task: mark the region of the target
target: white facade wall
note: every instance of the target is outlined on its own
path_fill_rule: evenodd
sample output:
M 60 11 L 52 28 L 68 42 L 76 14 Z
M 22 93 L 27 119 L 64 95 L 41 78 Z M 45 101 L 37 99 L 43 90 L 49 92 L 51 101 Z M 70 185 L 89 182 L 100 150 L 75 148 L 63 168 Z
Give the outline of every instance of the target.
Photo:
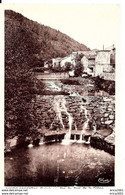
M 88 60 L 86 56 L 83 56 L 81 60 L 81 64 L 83 65 L 84 71 L 85 72 L 89 71 L 88 70 L 88 64 L 89 64 Z
M 58 66 L 61 60 L 61 58 L 53 58 L 52 61 L 52 66 L 54 67 Z
M 110 52 L 108 51 L 101 51 L 99 52 L 98 52 L 96 57 L 95 60 L 95 76 L 101 75 L 107 70 L 109 73 L 111 68 L 110 63 Z
M 103 68 L 104 68 L 102 64 L 95 64 L 95 76 L 101 76 L 99 75 L 103 74 Z
M 61 67 L 65 67 L 65 63 L 68 62 L 75 66 L 76 64 L 76 54 L 78 53 L 73 52 L 75 53 L 73 53 L 70 55 L 63 58 L 54 58 L 52 59 L 52 63 L 53 67 L 59 66 L 59 63 Z
M 104 74 L 105 73 L 109 73 L 113 71 L 111 70 L 113 69 L 111 65 L 105 65 L 103 69 Z
M 68 56 L 62 59 L 60 63 L 61 67 L 64 67 L 66 62 L 68 62 L 74 65 L 75 66 L 76 65 L 75 61 L 75 57 L 71 55 L 69 56 Z
M 72 52 L 71 57 L 73 67 L 74 66 L 76 65 L 77 52 Z
M 108 64 L 106 65 L 110 64 L 110 52 L 103 51 L 100 51 L 99 53 L 98 51 L 95 61 L 96 64 Z
M 84 71 L 85 72 L 88 74 L 93 76 L 94 74 L 94 70 L 92 72 L 91 68 L 89 68 L 90 63 L 91 65 L 90 60 L 87 60 L 89 59 L 85 56 L 83 56 L 83 58 L 81 60 L 81 64 L 83 65 Z M 94 65 L 93 68 L 94 69 Z M 92 64 L 93 66 L 93 63 Z

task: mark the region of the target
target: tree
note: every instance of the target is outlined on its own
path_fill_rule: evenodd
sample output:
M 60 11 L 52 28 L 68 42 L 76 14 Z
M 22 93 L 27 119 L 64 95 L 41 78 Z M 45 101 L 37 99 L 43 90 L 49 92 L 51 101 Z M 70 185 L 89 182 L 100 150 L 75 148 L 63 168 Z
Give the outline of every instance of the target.
M 65 71 L 71 71 L 73 69 L 73 65 L 69 62 L 65 62 Z
M 74 73 L 76 77 L 81 76 L 83 72 L 83 67 L 80 61 L 78 61 L 75 67 Z

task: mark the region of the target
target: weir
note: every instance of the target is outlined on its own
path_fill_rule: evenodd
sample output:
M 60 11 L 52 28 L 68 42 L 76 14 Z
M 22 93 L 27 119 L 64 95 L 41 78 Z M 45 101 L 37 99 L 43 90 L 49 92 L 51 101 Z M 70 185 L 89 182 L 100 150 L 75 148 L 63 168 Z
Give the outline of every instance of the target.
M 24 140 L 20 141 L 16 139 L 16 141 L 14 145 L 10 144 L 10 146 L 5 147 L 5 152 L 11 152 L 11 150 L 15 147 L 31 147 L 41 145 L 48 143 L 59 142 L 62 144 L 66 145 L 74 143 L 80 143 L 89 144 L 89 142 L 91 146 L 103 149 L 108 148 L 105 150 L 113 154 L 114 154 L 114 142 L 110 140 L 110 136 L 105 142 L 105 140 L 101 138 L 101 134 L 105 138 L 113 132 L 113 129 L 109 128 L 108 130 L 107 128 L 101 129 L 97 129 L 96 122 L 92 117 L 90 113 L 91 113 L 89 108 L 88 110 L 89 104 L 85 101 L 87 100 L 82 101 L 82 96 L 77 99 L 77 100 L 73 97 L 69 98 L 62 95 L 58 96 L 57 95 L 52 98 L 51 97 L 49 98 L 53 101 L 52 102 L 48 108 L 47 113 L 50 109 L 50 114 L 48 114 L 48 118 L 45 116 L 42 117 L 49 120 L 49 117 L 51 119 L 47 128 L 43 123 L 43 126 L 38 129 L 45 133 L 40 135 L 40 137 L 37 137 L 33 138 L 30 136 L 28 137 Z M 46 102 L 44 97 L 44 104 L 48 105 L 50 100 Z M 75 113 L 78 105 L 78 108 L 79 112 Z M 79 118 L 77 122 L 77 113 L 79 114 Z M 9 142 L 13 142 L 13 139 L 10 139 Z M 55 123 L 57 123 L 57 129 L 55 124 Z M 42 109 L 40 115 L 43 111 Z M 52 118 L 49 116 L 54 116 Z M 90 102 L 89 100 L 86 101 Z M 78 104 L 76 103 L 79 102 Z
M 76 122 L 75 123 L 75 132 L 73 129 L 72 131 L 73 117 L 68 111 L 67 107 L 66 106 L 66 102 L 67 104 L 65 97 L 63 96 L 56 96 L 54 99 L 54 105 L 53 107 L 56 113 L 56 116 L 59 120 L 63 128 L 66 132 L 63 141 L 62 139 L 62 144 L 67 145 L 73 142 L 82 143 L 86 142 L 86 138 L 85 140 L 84 138 L 86 134 L 86 130 L 88 130 L 89 126 L 88 128 L 89 118 L 89 114 L 85 106 L 83 105 L 81 105 L 81 107 L 80 112 L 84 112 L 85 117 L 85 121 L 84 121 L 82 130 L 80 132 L 77 127 Z M 64 124 L 62 117 L 62 113 L 65 113 L 67 116 L 68 120 L 68 124 L 69 128 L 67 133 L 67 130 Z M 52 127 L 52 125 L 54 121 L 53 121 L 51 125 Z M 59 132 L 60 133 L 61 133 L 60 129 Z M 88 142 L 89 138 L 87 141 Z M 90 137 L 89 135 L 88 137 Z
M 47 131 L 42 138 L 42 142 L 40 139 L 38 143 L 37 144 L 37 140 L 29 145 L 29 147 L 32 147 L 34 145 L 42 145 L 43 143 L 56 142 L 61 142 L 61 144 L 66 145 L 70 144 L 71 143 L 84 143 L 89 144 L 91 135 L 96 132 L 96 126 L 94 123 L 93 129 L 89 129 L 90 112 L 86 109 L 86 105 L 85 105 L 82 103 L 81 102 L 80 113 L 84 113 L 84 117 L 83 126 L 81 130 L 78 129 L 76 121 L 75 120 L 74 125 L 75 131 L 73 128 L 72 130 L 73 122 L 73 117 L 71 113 L 69 111 L 67 107 L 67 103 L 65 97 L 60 95 L 54 97 L 53 106 L 53 110 L 55 111 L 56 115 L 52 122 L 50 126 L 50 131 Z M 61 128 L 59 124 L 59 127 L 56 129 L 58 130 L 52 130 L 53 124 L 55 121 L 61 124 Z M 63 117 L 61 116 L 65 114 L 68 126 L 66 126 L 66 122 L 65 122 Z

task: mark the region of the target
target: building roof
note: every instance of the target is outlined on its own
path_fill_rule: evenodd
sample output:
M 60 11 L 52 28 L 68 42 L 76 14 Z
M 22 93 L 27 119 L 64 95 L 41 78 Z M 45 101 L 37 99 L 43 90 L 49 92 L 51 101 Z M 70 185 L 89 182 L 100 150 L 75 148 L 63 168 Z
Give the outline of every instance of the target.
M 88 60 L 95 60 L 96 55 L 84 55 L 86 56 Z
M 97 50 L 93 49 L 95 50 L 83 51 L 78 51 L 78 54 L 91 55 L 96 55 Z
M 97 53 L 100 52 L 110 52 L 110 50 L 98 50 Z
M 66 56 L 62 58 L 61 59 L 62 62 L 64 60 L 71 57 L 71 55 L 67 55 L 69 56 Z

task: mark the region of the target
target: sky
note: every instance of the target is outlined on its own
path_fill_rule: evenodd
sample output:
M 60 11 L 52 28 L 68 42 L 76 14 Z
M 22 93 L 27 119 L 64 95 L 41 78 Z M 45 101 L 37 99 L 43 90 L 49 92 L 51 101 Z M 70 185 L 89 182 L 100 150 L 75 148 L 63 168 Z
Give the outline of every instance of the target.
M 19 13 L 32 20 L 51 27 L 64 33 L 68 35 L 77 41 L 84 44 L 91 49 L 102 49 L 104 44 L 105 48 L 113 44 L 117 45 L 118 43 L 119 45 L 120 35 L 120 6 L 117 4 L 85 4 L 81 3 L 69 4 L 63 3 L 65 4 L 52 4 L 48 3 L 50 4 L 10 4 L 6 5 L 6 9 L 11 9 Z

